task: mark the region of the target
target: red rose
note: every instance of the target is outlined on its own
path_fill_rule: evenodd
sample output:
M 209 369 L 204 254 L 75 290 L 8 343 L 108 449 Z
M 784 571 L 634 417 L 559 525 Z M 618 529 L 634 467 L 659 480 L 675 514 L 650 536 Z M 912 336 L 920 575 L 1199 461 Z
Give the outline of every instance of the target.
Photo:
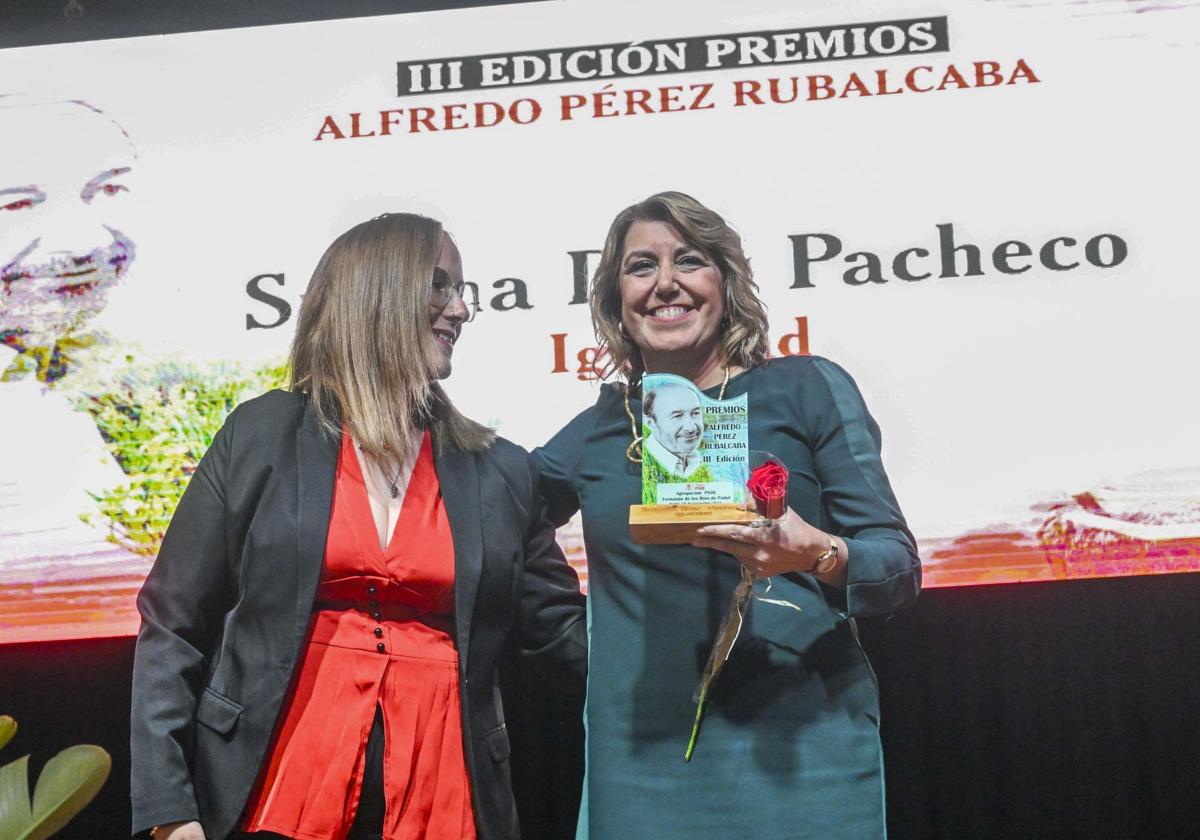
M 773 519 L 782 518 L 786 508 L 786 491 L 788 479 L 788 471 L 783 465 L 775 461 L 768 461 L 753 469 L 747 482 L 747 487 L 755 502 L 757 511 L 763 516 Z

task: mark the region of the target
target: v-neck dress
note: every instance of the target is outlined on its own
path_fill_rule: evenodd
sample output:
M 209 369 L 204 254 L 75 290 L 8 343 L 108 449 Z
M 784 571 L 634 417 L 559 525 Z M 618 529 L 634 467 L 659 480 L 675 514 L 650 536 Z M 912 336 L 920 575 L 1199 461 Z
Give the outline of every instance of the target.
M 728 380 L 727 399 L 748 395 L 749 447 L 773 452 L 789 468 L 788 504 L 809 523 L 844 538 L 850 552 L 846 588 L 829 587 L 805 573 L 776 576 L 768 598 L 786 601 L 801 609 L 753 601 L 731 655 L 713 687 L 692 761 L 683 762 L 696 711 L 693 695 L 739 576 L 739 564 L 729 554 L 682 545 L 636 545 L 629 539 L 628 508 L 642 500 L 641 466 L 626 459 L 630 428 L 621 389 L 606 384 L 597 401 L 537 452 L 552 522 L 560 523 L 581 509 L 589 570 L 589 674 L 586 704 L 587 764 L 579 837 L 594 840 L 724 840 L 743 837 L 865 840 L 885 836 L 885 817 L 878 693 L 871 670 L 857 642 L 852 617 L 886 614 L 914 600 L 921 579 L 916 549 L 882 466 L 880 433 L 851 377 L 837 365 L 818 357 L 789 357 L 744 372 Z M 639 394 L 630 400 L 635 417 L 642 412 Z
M 353 823 L 360 796 L 364 750 L 378 706 L 382 709 L 385 741 L 383 763 L 385 809 L 384 840 L 422 840 L 426 838 L 475 838 L 469 779 L 464 759 L 457 654 L 453 633 L 454 546 L 434 466 L 430 436 L 426 431 L 390 543 L 381 550 L 361 469 L 349 434 L 342 435 L 324 565 L 314 605 L 311 627 L 292 691 L 276 729 L 275 740 L 244 815 L 241 831 L 270 831 L 300 840 L 341 840 Z

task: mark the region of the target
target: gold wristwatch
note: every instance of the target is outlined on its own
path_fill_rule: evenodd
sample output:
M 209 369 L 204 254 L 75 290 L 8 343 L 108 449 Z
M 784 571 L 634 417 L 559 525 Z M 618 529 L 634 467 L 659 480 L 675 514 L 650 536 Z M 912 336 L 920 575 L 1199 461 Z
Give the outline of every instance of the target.
M 831 535 L 829 538 L 830 547 L 818 557 L 813 566 L 807 573 L 817 575 L 823 575 L 829 573 L 837 565 L 839 547 L 835 539 Z

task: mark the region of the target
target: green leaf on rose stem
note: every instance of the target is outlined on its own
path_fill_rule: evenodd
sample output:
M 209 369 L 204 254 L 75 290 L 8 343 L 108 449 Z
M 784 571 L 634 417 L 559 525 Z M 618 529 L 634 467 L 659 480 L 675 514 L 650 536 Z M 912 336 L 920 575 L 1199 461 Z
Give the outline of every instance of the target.
M 47 762 L 37 782 L 32 803 L 33 823 L 25 833 L 18 836 L 15 840 L 46 840 L 62 828 L 93 799 L 106 780 L 111 769 L 111 758 L 105 750 L 95 745 L 77 745 L 64 750 Z
M 28 755 L 0 767 L 0 838 L 14 838 L 27 829 L 32 819 L 28 790 Z
M 0 715 L 0 750 L 6 745 L 17 732 L 17 723 L 13 718 L 7 715 Z

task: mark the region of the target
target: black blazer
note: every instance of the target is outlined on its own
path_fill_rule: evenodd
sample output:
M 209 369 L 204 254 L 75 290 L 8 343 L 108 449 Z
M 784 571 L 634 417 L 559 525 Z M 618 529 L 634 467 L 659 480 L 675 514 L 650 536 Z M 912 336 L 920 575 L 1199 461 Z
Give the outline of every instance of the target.
M 199 819 L 209 840 L 223 840 L 236 826 L 265 756 L 306 634 L 322 564 L 331 508 L 339 441 L 321 430 L 303 395 L 274 391 L 237 407 L 216 436 L 179 503 L 157 559 L 137 600 L 142 619 L 135 652 L 131 722 L 133 832 L 168 822 Z M 509 745 L 497 681 L 497 659 L 515 627 L 521 651 L 553 665 L 552 675 L 581 687 L 586 665 L 586 624 L 577 578 L 563 558 L 543 510 L 535 464 L 525 451 L 502 439 L 482 453 L 442 452 L 434 457 L 455 549 L 455 636 L 459 653 L 465 755 L 480 839 L 519 837 L 509 774 Z

